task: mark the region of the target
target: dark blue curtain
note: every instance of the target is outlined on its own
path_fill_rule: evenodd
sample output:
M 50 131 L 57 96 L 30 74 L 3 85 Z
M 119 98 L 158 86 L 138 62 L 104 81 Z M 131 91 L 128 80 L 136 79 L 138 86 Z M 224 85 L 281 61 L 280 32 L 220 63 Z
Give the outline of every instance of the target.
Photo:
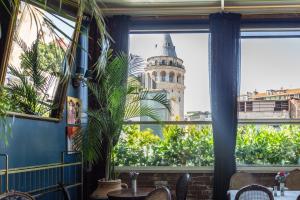
M 6 74 L 6 66 L 2 66 L 2 62 L 4 62 L 4 54 L 8 52 L 5 52 L 5 45 L 7 41 L 8 35 L 9 24 L 11 23 L 11 16 L 7 10 L 6 8 L 8 8 L 12 11 L 12 7 L 10 5 L 10 1 L 8 0 L 3 0 L 1 1 L 0 2 L 0 84 L 2 84 L 4 82 Z M 2 77 L 1 75 L 2 73 Z
M 108 31 L 113 40 L 111 43 L 111 47 L 114 51 L 116 53 L 122 52 L 128 54 L 129 38 L 129 31 L 130 21 L 130 17 L 125 15 L 116 15 L 118 16 L 113 16 L 106 19 Z
M 218 13 L 214 14 L 211 14 L 209 19 L 210 23 L 210 88 L 211 98 L 212 120 L 214 143 L 214 155 L 215 159 L 214 166 L 214 186 L 213 199 L 220 200 L 226 199 L 226 193 L 229 187 L 230 176 L 236 172 L 235 151 L 237 124 L 237 97 L 239 92 L 240 62 L 240 20 L 241 16 L 239 14 L 225 13 Z

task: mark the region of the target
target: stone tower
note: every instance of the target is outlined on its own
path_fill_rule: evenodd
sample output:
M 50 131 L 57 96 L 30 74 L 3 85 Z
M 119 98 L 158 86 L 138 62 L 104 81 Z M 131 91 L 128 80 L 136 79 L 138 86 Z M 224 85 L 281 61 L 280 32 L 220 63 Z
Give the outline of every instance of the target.
M 162 91 L 166 92 L 171 102 L 172 110 L 171 115 L 162 120 L 184 120 L 184 89 L 185 91 L 184 80 L 185 68 L 184 68 L 182 59 L 178 58 L 170 34 L 165 34 L 159 42 L 155 46 L 155 55 L 147 59 L 147 65 L 145 69 L 145 87 L 153 93 Z

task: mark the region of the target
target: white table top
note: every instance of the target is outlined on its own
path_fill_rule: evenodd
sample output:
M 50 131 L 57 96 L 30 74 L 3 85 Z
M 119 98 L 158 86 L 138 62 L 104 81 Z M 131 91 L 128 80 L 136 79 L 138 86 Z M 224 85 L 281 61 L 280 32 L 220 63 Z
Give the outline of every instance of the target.
M 284 192 L 284 196 L 280 196 L 280 191 L 277 191 L 277 196 L 274 196 L 274 200 L 296 200 L 299 195 L 300 195 L 300 191 L 288 191 L 288 190 Z M 238 191 L 239 190 L 229 190 L 228 192 L 230 195 L 230 200 L 234 200 L 235 197 Z

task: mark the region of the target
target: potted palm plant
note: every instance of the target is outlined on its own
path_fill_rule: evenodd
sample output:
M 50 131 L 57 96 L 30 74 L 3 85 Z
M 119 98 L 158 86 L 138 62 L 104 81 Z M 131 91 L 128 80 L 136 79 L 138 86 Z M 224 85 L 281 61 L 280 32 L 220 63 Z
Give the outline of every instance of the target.
M 98 181 L 98 187 L 92 194 L 92 198 L 105 198 L 108 191 L 120 189 L 121 180 L 114 180 L 113 163 L 113 147 L 117 144 L 124 122 L 133 118 L 145 116 L 157 121 L 159 120 L 159 113 L 154 109 L 153 104 L 143 103 L 143 101 L 152 101 L 161 104 L 170 112 L 170 104 L 165 93 L 158 93 L 154 95 L 149 95 L 147 90 L 143 89 L 140 81 L 135 74 L 136 71 L 140 71 L 141 61 L 138 57 L 129 57 L 123 53 L 116 56 L 109 55 L 105 66 L 96 65 L 93 79 L 87 81 L 87 85 L 95 99 L 93 108 L 89 109 L 87 113 L 88 121 L 86 125 L 78 135 L 75 140 L 76 146 L 82 149 L 86 160 L 93 164 L 100 160 L 103 152 L 107 156 L 104 158 L 105 164 L 105 175 L 104 179 Z M 104 140 L 107 145 L 102 145 Z
M 119 184 L 120 180 L 113 180 L 113 156 L 112 152 L 114 147 L 118 141 L 124 121 L 128 120 L 135 117 L 147 116 L 155 120 L 159 120 L 159 115 L 151 105 L 141 103 L 144 101 L 153 101 L 162 104 L 170 111 L 170 104 L 165 94 L 148 95 L 147 91 L 143 89 L 138 78 L 134 76 L 134 72 L 138 68 L 140 63 L 136 57 L 132 58 L 124 54 L 113 56 L 109 51 L 108 41 L 110 37 L 106 30 L 104 19 L 101 10 L 98 5 L 99 0 L 58 0 L 60 6 L 58 10 L 52 9 L 54 13 L 58 13 L 64 16 L 69 15 L 61 9 L 63 4 L 70 5 L 74 5 L 78 8 L 77 17 L 77 21 L 81 21 L 84 12 L 88 14 L 95 19 L 97 27 L 99 31 L 99 38 L 94 39 L 101 45 L 101 53 L 93 71 L 94 75 L 92 79 L 87 80 L 87 85 L 95 101 L 94 107 L 87 112 L 88 120 L 87 124 L 83 127 L 75 139 L 75 145 L 83 151 L 85 160 L 92 164 L 96 163 L 101 157 L 102 151 L 106 155 L 105 162 L 106 163 L 105 178 L 98 182 L 100 186 L 106 183 L 109 185 Z M 14 6 L 19 4 L 20 0 L 0 0 L 0 4 L 6 5 L 8 1 Z M 47 1 L 34 1 L 24 0 L 38 5 L 42 8 L 47 7 Z M 67 84 L 70 79 L 70 69 L 66 68 L 63 81 Z M 77 47 L 77 41 L 73 40 L 70 46 L 71 50 L 66 52 L 70 52 Z M 79 35 L 80 31 L 80 23 L 75 28 L 74 35 Z M 53 29 L 66 36 L 62 30 L 54 26 Z M 98 190 L 92 195 L 96 197 L 102 197 Z M 50 21 L 49 25 L 53 24 L 49 18 L 45 15 L 46 21 Z M 101 193 L 106 196 L 107 190 Z M 104 140 L 108 144 L 102 146 Z M 8 9 L 9 11 L 16 9 Z

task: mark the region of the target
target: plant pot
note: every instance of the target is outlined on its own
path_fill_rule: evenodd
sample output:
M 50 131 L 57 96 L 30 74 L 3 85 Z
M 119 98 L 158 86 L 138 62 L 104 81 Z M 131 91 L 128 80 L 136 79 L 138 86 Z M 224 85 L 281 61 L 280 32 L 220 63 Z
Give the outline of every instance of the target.
M 91 194 L 91 198 L 96 199 L 107 199 L 107 193 L 111 192 L 112 191 L 121 190 L 123 188 L 128 188 L 127 184 L 123 183 L 121 183 L 121 179 L 111 180 L 107 181 L 105 180 L 100 179 L 102 180 L 98 180 L 98 185 L 95 191 Z

